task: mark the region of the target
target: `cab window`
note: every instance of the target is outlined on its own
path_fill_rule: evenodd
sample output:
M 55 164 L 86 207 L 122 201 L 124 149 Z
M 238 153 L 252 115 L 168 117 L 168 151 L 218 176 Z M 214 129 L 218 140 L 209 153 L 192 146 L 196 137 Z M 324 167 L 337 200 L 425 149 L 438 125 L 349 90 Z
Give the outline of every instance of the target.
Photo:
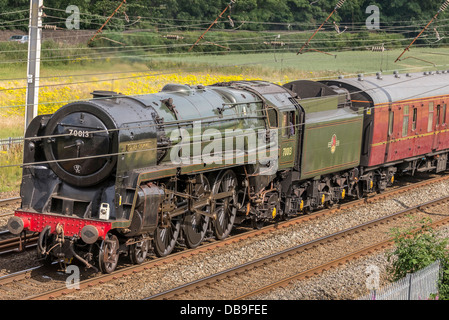
M 277 112 L 275 109 L 270 107 L 267 111 L 269 122 L 269 126 L 272 128 L 278 127 Z
M 294 111 L 290 111 L 288 112 L 284 112 L 283 115 L 283 121 L 282 126 L 283 124 L 283 131 L 282 129 L 283 135 L 283 136 L 287 136 L 289 137 L 293 135 L 295 135 L 295 113 Z

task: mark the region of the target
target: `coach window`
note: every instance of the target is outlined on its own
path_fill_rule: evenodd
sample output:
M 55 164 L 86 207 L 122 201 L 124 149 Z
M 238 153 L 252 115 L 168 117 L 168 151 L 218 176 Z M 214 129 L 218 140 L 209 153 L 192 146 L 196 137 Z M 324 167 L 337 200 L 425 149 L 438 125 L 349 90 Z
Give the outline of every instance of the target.
M 440 105 L 437 105 L 436 114 L 436 126 L 439 126 L 440 122 Z
M 409 120 L 409 107 L 410 106 L 406 105 L 403 110 L 403 122 L 402 135 L 403 137 L 407 136 L 408 132 Z
M 389 113 L 389 121 L 388 134 L 390 137 L 393 133 L 394 123 L 394 113 L 395 112 L 391 111 Z
M 416 130 L 417 122 L 417 108 L 413 108 L 413 112 L 412 127 L 412 131 Z
M 429 107 L 428 122 L 428 126 L 427 131 L 429 132 L 433 130 L 433 124 L 434 108 L 434 104 L 433 102 L 429 102 Z
M 446 104 L 443 104 L 443 122 L 440 124 L 445 125 L 446 123 L 446 110 L 447 112 Z

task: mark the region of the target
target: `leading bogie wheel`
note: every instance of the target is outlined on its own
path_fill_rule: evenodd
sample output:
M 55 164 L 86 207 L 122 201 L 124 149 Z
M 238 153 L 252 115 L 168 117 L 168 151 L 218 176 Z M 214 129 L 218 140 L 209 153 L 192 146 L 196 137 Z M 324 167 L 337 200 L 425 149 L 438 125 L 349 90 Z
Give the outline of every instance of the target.
M 117 266 L 119 257 L 119 242 L 118 238 L 114 235 L 107 235 L 105 239 L 102 242 L 100 247 L 98 259 L 100 271 L 104 273 L 108 273 L 108 274 L 113 272 Z

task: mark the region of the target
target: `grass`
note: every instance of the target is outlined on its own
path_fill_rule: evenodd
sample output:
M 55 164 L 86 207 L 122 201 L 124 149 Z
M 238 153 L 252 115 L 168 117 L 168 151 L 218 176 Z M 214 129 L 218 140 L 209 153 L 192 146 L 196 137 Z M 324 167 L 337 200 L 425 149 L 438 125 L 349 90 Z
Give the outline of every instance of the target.
M 15 145 L 8 150 L 0 150 L 0 179 L 1 183 L 0 188 L 0 192 L 16 191 L 19 189 L 22 176 L 22 172 L 21 168 L 15 165 L 22 163 L 22 154 L 23 154 L 21 145 Z
M 0 149 L 0 192 L 15 191 L 19 190 L 22 175 L 21 168 L 14 165 L 22 163 L 23 148 L 21 144 L 19 145 L 13 145 L 8 149 Z M 24 118 L 17 116 L 13 116 L 9 117 L 0 117 L 0 137 L 4 138 L 9 137 L 18 137 L 23 136 L 24 132 L 23 126 Z
M 23 136 L 24 132 L 23 126 L 24 120 L 24 118 L 20 116 L 13 116 L 9 117 L 2 117 L 0 123 L 0 139 L 2 138 L 17 137 Z
M 404 55 L 402 61 L 394 62 L 403 50 L 399 49 L 381 52 L 363 51 L 351 51 L 337 52 L 335 56 L 322 53 L 310 52 L 298 55 L 293 52 L 278 52 L 240 55 L 236 54 L 196 56 L 185 56 L 153 58 L 151 62 L 158 63 L 164 62 L 173 64 L 178 63 L 183 66 L 194 65 L 201 68 L 225 70 L 227 72 L 250 72 L 255 73 L 259 76 L 263 76 L 272 81 L 281 80 L 285 77 L 292 79 L 326 77 L 333 77 L 341 74 L 374 73 L 381 71 L 385 73 L 391 73 L 395 70 L 407 72 L 418 72 L 424 70 L 449 69 L 449 55 L 446 48 L 424 49 L 413 49 Z M 408 58 L 412 56 L 419 59 Z M 331 50 L 329 54 L 334 54 Z M 426 60 L 427 62 L 418 59 Z

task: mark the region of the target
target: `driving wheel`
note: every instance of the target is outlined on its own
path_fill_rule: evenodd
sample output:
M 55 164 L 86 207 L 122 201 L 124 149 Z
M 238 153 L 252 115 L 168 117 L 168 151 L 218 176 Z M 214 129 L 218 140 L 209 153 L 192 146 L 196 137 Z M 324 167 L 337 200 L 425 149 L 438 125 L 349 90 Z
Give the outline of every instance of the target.
M 199 202 L 210 195 L 210 185 L 208 179 L 202 174 L 197 177 L 197 182 L 191 185 L 191 193 L 192 197 L 190 206 L 195 208 L 187 213 L 183 220 L 183 232 L 185 239 L 186 246 L 189 248 L 194 248 L 201 244 L 205 237 L 210 218 L 200 212 L 204 212 L 210 213 L 210 204 L 197 208 L 195 206 L 195 202 Z
M 214 221 L 213 228 L 214 226 L 214 233 L 217 239 L 221 240 L 227 237 L 230 233 L 233 227 L 237 210 L 237 178 L 235 174 L 231 169 L 220 173 L 220 174 L 217 178 L 213 188 L 213 193 L 218 194 L 226 192 L 232 192 L 232 195 L 227 197 L 217 199 L 215 203 L 215 212 L 217 217 Z
M 166 212 L 162 217 L 159 222 L 158 227 L 156 228 L 154 240 L 154 249 L 155 253 L 158 257 L 162 257 L 166 256 L 171 253 L 174 249 L 176 245 L 181 228 L 181 222 L 182 218 L 178 216 L 170 218 Z M 181 205 L 178 200 L 180 200 L 172 193 L 167 193 L 164 203 L 168 205 L 172 205 L 173 208 L 177 208 Z M 170 182 L 166 185 L 166 189 L 176 191 L 176 186 L 175 182 Z

